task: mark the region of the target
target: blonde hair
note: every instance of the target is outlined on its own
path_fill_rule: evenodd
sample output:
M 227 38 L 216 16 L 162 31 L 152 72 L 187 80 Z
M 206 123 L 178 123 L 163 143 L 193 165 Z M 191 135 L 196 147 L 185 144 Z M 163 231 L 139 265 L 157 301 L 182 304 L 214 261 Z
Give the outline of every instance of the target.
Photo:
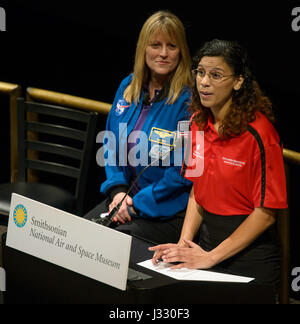
M 180 58 L 179 63 L 175 71 L 173 71 L 170 81 L 170 87 L 167 102 L 173 104 L 178 98 L 184 86 L 192 86 L 191 65 L 191 60 L 184 27 L 182 23 L 177 16 L 167 11 L 159 11 L 148 18 L 144 24 L 140 33 L 135 55 L 134 74 L 131 84 L 127 87 L 124 93 L 124 97 L 127 102 L 132 103 L 133 101 L 137 104 L 139 100 L 143 85 L 148 81 L 149 75 L 149 69 L 146 63 L 145 55 L 146 49 L 150 42 L 153 35 L 158 31 L 166 33 L 171 38 L 175 41 L 180 50 Z

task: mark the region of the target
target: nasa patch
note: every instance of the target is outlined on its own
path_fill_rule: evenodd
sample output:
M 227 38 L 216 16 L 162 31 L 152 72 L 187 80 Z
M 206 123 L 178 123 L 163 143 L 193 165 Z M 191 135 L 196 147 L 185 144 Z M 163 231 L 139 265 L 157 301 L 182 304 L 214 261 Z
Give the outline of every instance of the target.
M 122 115 L 124 113 L 125 109 L 129 108 L 130 106 L 131 105 L 124 100 L 125 99 L 120 99 L 117 104 L 115 111 L 115 115 L 118 117 Z

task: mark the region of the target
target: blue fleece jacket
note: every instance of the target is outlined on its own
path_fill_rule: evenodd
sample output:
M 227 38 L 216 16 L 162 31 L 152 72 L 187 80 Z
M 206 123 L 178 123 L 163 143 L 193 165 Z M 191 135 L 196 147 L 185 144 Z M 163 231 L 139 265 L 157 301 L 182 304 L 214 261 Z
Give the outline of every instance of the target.
M 186 208 L 192 183 L 180 176 L 181 166 L 175 166 L 175 158 L 177 152 L 171 151 L 169 165 L 167 166 L 159 165 L 151 167 L 144 172 L 139 180 L 140 191 L 133 198 L 134 208 L 139 211 L 139 216 L 145 218 L 158 218 L 165 219 L 173 217 L 177 213 L 182 211 Z M 146 165 L 137 165 L 135 169 L 135 174 L 132 174 L 132 169 L 128 165 L 127 157 L 129 152 L 126 151 L 128 138 L 135 126 L 140 115 L 143 104 L 144 91 L 142 91 L 140 101 L 137 106 L 134 102 L 130 105 L 124 100 L 123 93 L 132 80 L 132 74 L 123 80 L 116 94 L 110 113 L 108 117 L 106 130 L 113 136 L 107 136 L 108 142 L 104 144 L 108 153 L 111 157 L 106 162 L 105 168 L 107 179 L 101 186 L 101 192 L 106 194 L 113 188 L 122 185 L 130 187 L 131 182 L 135 177 Z M 144 136 L 144 141 L 139 146 L 144 148 L 140 153 L 136 155 L 140 159 L 142 154 L 147 159 L 147 163 L 151 163 L 159 150 L 165 152 L 173 146 L 179 121 L 187 121 L 191 118 L 187 109 L 190 101 L 191 91 L 186 86 L 174 104 L 167 104 L 167 98 L 163 98 L 152 103 L 151 108 L 148 114 L 142 130 L 146 136 Z M 113 162 L 117 162 L 114 167 Z

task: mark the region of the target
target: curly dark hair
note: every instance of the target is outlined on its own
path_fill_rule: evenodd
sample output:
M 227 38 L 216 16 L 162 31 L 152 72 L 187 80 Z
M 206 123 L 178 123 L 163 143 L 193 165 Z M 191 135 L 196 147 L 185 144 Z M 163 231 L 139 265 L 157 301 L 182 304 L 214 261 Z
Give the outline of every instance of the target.
M 244 48 L 235 41 L 231 41 L 215 39 L 204 44 L 193 59 L 193 69 L 197 68 L 199 63 L 204 56 L 213 57 L 222 57 L 231 68 L 235 76 L 243 76 L 244 80 L 241 89 L 237 91 L 233 90 L 232 99 L 232 104 L 219 129 L 220 135 L 225 138 L 237 136 L 241 134 L 247 130 L 248 124 L 252 122 L 256 119 L 255 112 L 259 111 L 265 115 L 272 123 L 275 123 L 275 117 L 272 110 L 272 104 L 268 97 L 264 96 L 251 70 L 247 52 Z M 190 110 L 194 115 L 194 120 L 201 130 L 205 126 L 211 113 L 210 109 L 205 107 L 201 103 L 200 98 L 196 83 L 194 82 L 192 101 L 190 106 Z

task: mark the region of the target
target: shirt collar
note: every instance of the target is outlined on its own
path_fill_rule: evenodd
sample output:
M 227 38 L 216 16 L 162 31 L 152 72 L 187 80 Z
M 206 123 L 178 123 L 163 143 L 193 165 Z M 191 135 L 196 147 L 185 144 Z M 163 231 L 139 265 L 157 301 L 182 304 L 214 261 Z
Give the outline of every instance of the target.
M 220 139 L 220 137 L 215 128 L 214 129 L 213 118 L 211 114 L 209 114 L 207 122 L 204 128 L 204 132 L 206 132 L 208 136 L 206 137 L 211 141 Z
M 209 114 L 207 122 L 204 129 L 205 129 L 209 130 L 207 129 L 215 130 L 213 122 L 213 119 L 211 114 Z
M 155 89 L 155 95 L 152 101 L 153 102 L 158 102 L 162 101 L 167 98 L 169 93 L 170 87 L 170 81 L 167 81 L 164 85 L 162 89 L 160 90 Z M 143 89 L 144 91 L 149 93 L 149 84 L 144 84 Z

